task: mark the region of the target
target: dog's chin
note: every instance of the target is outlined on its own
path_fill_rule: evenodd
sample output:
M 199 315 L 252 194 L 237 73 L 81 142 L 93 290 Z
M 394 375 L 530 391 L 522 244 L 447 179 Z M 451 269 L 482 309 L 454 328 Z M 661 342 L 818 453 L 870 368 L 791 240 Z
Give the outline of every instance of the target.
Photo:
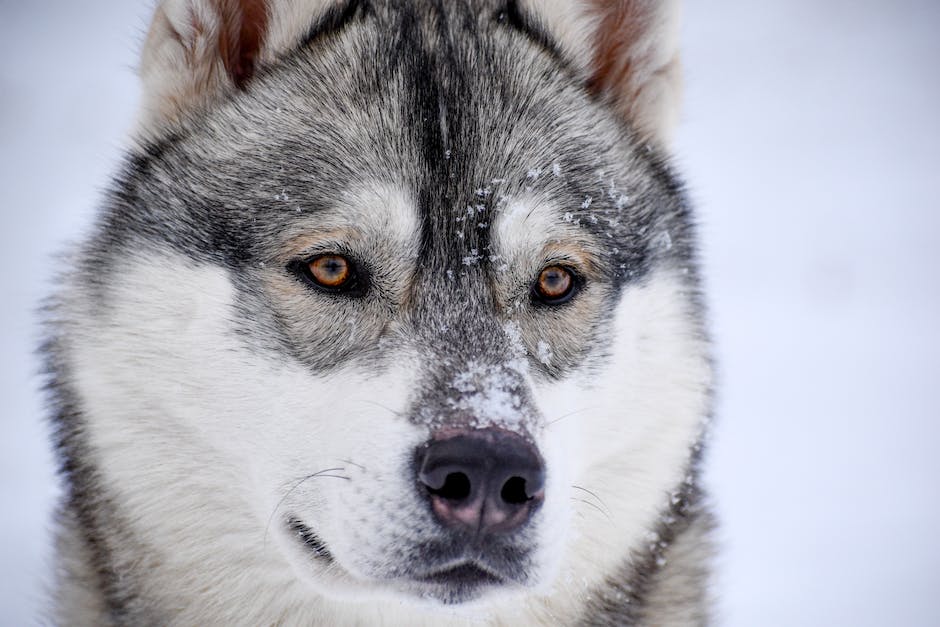
M 325 542 L 311 529 L 298 519 L 290 518 L 285 528 L 293 540 L 291 553 L 302 562 L 305 578 L 312 578 L 311 583 L 325 596 L 346 600 L 361 600 L 366 597 L 387 598 L 425 605 L 468 606 L 521 591 L 525 586 L 500 574 L 485 564 L 475 560 L 457 560 L 424 572 L 416 572 L 403 576 L 362 579 L 353 575 L 334 558 Z

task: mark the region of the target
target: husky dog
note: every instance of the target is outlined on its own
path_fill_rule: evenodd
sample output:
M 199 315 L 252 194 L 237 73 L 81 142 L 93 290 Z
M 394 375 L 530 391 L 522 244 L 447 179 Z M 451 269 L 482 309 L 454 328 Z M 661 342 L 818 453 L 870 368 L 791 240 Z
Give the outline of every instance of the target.
M 696 468 L 710 401 L 710 368 L 689 208 L 667 158 L 678 93 L 676 7 L 666 0 L 167 0 L 158 6 L 142 52 L 143 106 L 133 148 L 106 196 L 95 230 L 66 262 L 62 289 L 50 307 L 46 347 L 56 440 L 67 494 L 57 516 L 59 574 L 54 618 L 62 624 L 182 625 L 701 624 L 708 619 L 709 516 L 702 506 Z

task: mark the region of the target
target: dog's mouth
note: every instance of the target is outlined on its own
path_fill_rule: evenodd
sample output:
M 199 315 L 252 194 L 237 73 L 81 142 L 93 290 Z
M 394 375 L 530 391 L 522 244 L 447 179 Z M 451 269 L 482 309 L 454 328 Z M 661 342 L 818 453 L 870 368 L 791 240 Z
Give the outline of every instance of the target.
M 410 587 L 415 588 L 420 596 L 430 597 L 449 605 L 467 602 L 478 598 L 488 591 L 507 587 L 510 582 L 504 577 L 494 572 L 486 565 L 477 561 L 468 560 L 446 566 L 415 577 L 411 581 L 418 584 L 411 583 Z
M 477 588 L 489 586 L 501 585 L 505 583 L 505 579 L 487 569 L 483 565 L 473 561 L 465 561 L 415 577 L 416 581 L 437 585 L 442 585 L 457 588 Z
M 435 599 L 445 604 L 458 604 L 476 599 L 489 590 L 511 587 L 518 583 L 506 564 L 498 564 L 480 555 L 472 557 L 459 556 L 444 560 L 439 554 L 432 565 L 416 565 L 405 569 L 405 573 L 388 580 L 393 587 L 406 590 L 420 597 Z M 335 561 L 326 544 L 313 530 L 297 517 L 289 517 L 286 522 L 289 530 L 303 548 L 326 565 L 336 566 Z

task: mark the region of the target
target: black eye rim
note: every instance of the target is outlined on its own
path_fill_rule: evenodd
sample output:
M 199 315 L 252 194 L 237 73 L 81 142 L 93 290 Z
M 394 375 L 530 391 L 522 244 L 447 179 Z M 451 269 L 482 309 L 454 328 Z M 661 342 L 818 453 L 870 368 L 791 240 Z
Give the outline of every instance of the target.
M 329 251 L 293 260 L 286 266 L 289 271 L 303 281 L 305 285 L 325 294 L 356 297 L 361 296 L 365 293 L 367 285 L 367 275 L 353 258 L 346 253 Z M 323 284 L 314 277 L 310 269 L 310 264 L 316 260 L 325 257 L 340 257 L 345 260 L 349 268 L 349 278 L 339 286 L 331 286 Z
M 564 304 L 570 301 L 582 287 L 584 283 L 583 277 L 573 268 L 563 263 L 548 263 L 541 268 L 531 286 L 530 291 L 531 298 L 534 304 L 540 306 L 555 306 Z M 560 296 L 553 298 L 547 297 L 540 292 L 539 287 L 539 279 L 543 272 L 551 268 L 559 268 L 565 271 L 570 275 L 571 281 L 569 286 L 565 293 Z

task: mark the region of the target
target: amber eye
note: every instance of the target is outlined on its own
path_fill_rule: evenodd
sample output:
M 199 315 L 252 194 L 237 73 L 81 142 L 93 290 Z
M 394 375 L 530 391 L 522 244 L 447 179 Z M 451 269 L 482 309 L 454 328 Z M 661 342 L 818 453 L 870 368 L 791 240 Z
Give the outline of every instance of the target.
M 574 292 L 575 284 L 575 278 L 571 271 L 561 266 L 553 265 L 545 268 L 541 271 L 533 288 L 533 295 L 544 304 L 560 304 L 570 299 Z
M 344 256 L 328 254 L 316 257 L 309 261 L 307 265 L 309 276 L 317 285 L 332 290 L 337 290 L 347 287 L 353 277 L 353 270 L 352 265 Z

